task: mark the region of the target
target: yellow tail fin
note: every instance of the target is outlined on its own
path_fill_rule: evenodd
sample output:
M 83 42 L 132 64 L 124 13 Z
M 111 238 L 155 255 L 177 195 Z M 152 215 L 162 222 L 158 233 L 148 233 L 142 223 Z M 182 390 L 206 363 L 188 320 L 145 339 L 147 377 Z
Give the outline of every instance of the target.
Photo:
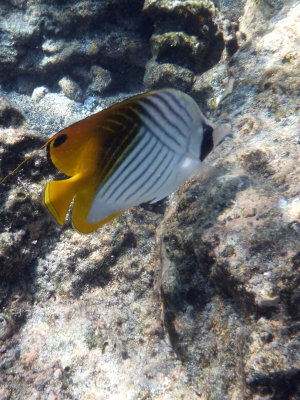
M 75 196 L 76 186 L 73 178 L 64 180 L 54 181 L 47 183 L 44 193 L 43 199 L 43 203 L 48 212 L 49 212 L 60 225 L 63 225 L 70 205 L 74 196 Z

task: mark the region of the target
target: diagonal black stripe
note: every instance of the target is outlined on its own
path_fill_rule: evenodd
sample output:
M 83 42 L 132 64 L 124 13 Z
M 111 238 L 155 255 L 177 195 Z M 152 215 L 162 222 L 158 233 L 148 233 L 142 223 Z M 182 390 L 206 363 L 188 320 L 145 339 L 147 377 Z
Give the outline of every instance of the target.
M 99 167 L 99 171 L 101 172 L 105 166 L 105 171 L 109 171 L 109 173 L 105 173 L 104 178 L 100 184 L 104 184 L 117 167 L 118 163 L 116 163 L 124 152 L 128 151 L 131 143 L 134 143 L 135 139 L 139 132 L 139 126 L 140 124 L 135 114 L 131 112 L 137 122 L 136 126 L 135 128 L 133 122 L 129 125 L 127 120 L 126 130 L 123 129 L 119 131 L 117 131 L 117 135 L 113 136 L 113 139 L 110 144 L 107 151 L 105 152 L 105 156 L 100 160 Z M 128 135 L 128 136 L 122 144 L 123 137 L 127 135 L 124 132 L 130 133 L 132 129 L 132 133 Z
M 158 193 L 159 191 L 166 183 L 169 178 L 173 172 L 173 169 L 170 169 L 170 171 L 164 180 L 161 184 L 156 190 Z M 169 165 L 172 164 L 173 160 L 174 160 L 175 154 L 173 154 L 172 159 L 169 163 Z M 166 171 L 169 169 L 164 170 Z M 175 187 L 174 190 L 176 189 Z
M 135 191 L 135 192 L 126 197 L 125 201 L 127 201 L 132 197 L 136 195 L 139 191 L 145 184 L 148 181 L 149 177 L 146 177 L 142 183 L 141 182 L 139 186 Z M 158 157 L 160 155 L 163 148 L 163 146 L 161 146 L 161 147 L 156 154 L 153 160 L 150 160 L 152 165 L 153 164 L 154 164 Z M 134 181 L 132 184 L 136 183 L 144 174 L 147 170 L 148 169 L 150 164 L 147 165 L 147 166 Z M 123 193 L 125 194 L 127 190 Z
M 164 94 L 170 98 L 172 98 L 172 99 L 180 108 L 184 107 L 182 105 L 176 97 L 177 96 L 175 96 L 170 92 L 165 91 Z M 185 106 L 184 109 L 185 110 L 187 115 L 189 118 L 189 119 L 190 124 L 193 120 L 193 118 L 189 111 Z
M 112 176 L 112 180 L 107 187 L 103 192 L 103 196 L 107 195 L 108 194 L 108 196 L 112 195 L 107 192 L 110 190 L 110 189 L 121 175 L 124 171 L 126 169 L 124 168 L 129 169 L 130 165 L 135 161 L 135 158 L 133 158 L 128 162 L 126 164 L 126 155 L 124 159 L 116 170 L 116 176 Z M 137 146 L 141 141 L 144 135 L 141 135 L 141 136 L 137 141 L 135 145 L 130 149 L 130 154 L 132 153 Z M 146 142 L 141 149 L 140 152 L 144 151 L 146 147 L 152 139 L 150 135 Z M 132 173 L 130 169 L 125 177 L 126 178 L 122 178 L 124 183 Z
M 128 173 L 124 179 L 124 183 L 121 186 L 125 183 L 129 176 L 133 174 L 145 161 L 153 151 L 157 144 L 157 141 L 155 141 L 151 148 L 148 151 L 145 156 L 144 156 L 130 173 Z M 149 166 L 149 162 L 148 162 L 145 167 L 138 176 L 138 177 L 133 180 L 135 181 L 130 182 L 130 187 L 127 186 L 124 191 L 121 192 L 115 200 L 116 201 L 117 201 L 129 190 L 131 186 L 135 184 L 138 179 L 143 175 L 148 168 Z M 149 161 L 152 162 L 151 158 Z
M 139 196 L 142 197 L 153 188 L 160 179 L 163 178 L 164 174 L 167 170 L 167 168 L 164 168 L 169 164 L 169 160 L 166 156 L 160 164 L 159 163 L 155 170 L 152 174 L 153 176 L 159 167 L 160 168 L 165 171 L 155 179 L 155 180 L 150 187 L 149 187 Z
M 169 134 L 161 124 L 159 124 L 157 120 L 153 118 L 153 117 L 142 105 L 142 104 L 137 103 L 134 107 L 137 111 L 138 112 L 150 119 L 153 123 L 155 125 L 163 132 L 164 132 L 167 137 L 169 138 L 179 146 L 181 147 L 181 144 L 173 137 Z M 149 126 L 149 128 L 155 137 L 161 141 L 159 138 L 151 128 Z M 143 123 L 148 125 L 145 120 Z
M 168 144 L 161 140 L 161 139 L 153 130 L 145 120 L 144 119 L 141 123 L 151 134 L 152 135 L 153 135 L 156 140 L 164 146 L 168 148 L 169 150 L 173 152 L 174 151 Z M 140 112 L 137 110 L 135 110 L 135 112 L 138 116 Z
M 140 100 L 141 103 L 145 103 L 147 104 L 154 109 L 155 109 L 156 112 L 161 115 L 161 117 L 165 119 L 168 123 L 170 125 L 178 132 L 180 136 L 186 139 L 186 137 L 183 132 L 179 129 L 177 125 L 172 122 L 162 111 L 159 107 L 151 98 L 152 97 L 150 97 Z M 176 115 L 176 113 L 171 110 L 169 106 L 168 109 Z
M 177 116 L 177 118 L 181 120 L 188 129 L 189 126 L 187 122 L 175 109 L 164 97 L 163 95 L 159 93 L 155 93 L 155 97 L 156 97 L 163 102 L 168 109 Z M 182 108 L 181 104 L 180 107 Z

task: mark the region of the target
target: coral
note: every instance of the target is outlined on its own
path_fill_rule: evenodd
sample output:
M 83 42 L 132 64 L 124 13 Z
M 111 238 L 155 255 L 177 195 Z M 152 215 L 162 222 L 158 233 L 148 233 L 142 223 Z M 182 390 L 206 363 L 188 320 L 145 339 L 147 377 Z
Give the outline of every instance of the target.
M 138 77 L 142 81 L 145 64 L 150 54 L 150 47 L 148 43 L 149 34 L 152 30 L 152 25 L 148 18 L 142 12 L 143 0 L 133 0 L 77 1 L 73 0 L 65 4 L 54 1 L 49 3 L 26 1 L 17 3 L 13 1 L 1 2 L 0 9 L 0 27 L 1 31 L 0 52 L 0 59 L 1 83 L 8 89 L 22 87 L 23 93 L 30 94 L 36 86 L 45 86 L 57 90 L 58 83 L 67 73 L 72 80 L 80 85 L 72 71 L 77 67 L 98 65 L 110 71 L 113 76 L 115 87 L 124 87 L 124 82 L 134 85 Z M 29 86 L 34 80 L 35 86 Z
M 112 81 L 111 73 L 108 71 L 99 66 L 95 65 L 91 67 L 91 71 L 93 78 L 92 82 L 89 86 L 88 88 L 88 92 L 96 92 L 100 94 L 108 90 L 111 85 Z
M 151 37 L 152 61 L 159 63 L 170 63 L 180 67 L 187 68 L 193 73 L 197 73 L 205 71 L 218 62 L 224 48 L 224 42 L 222 34 L 214 21 L 215 8 L 212 2 L 208 1 L 184 1 L 180 2 L 168 1 L 160 1 L 146 0 L 144 4 L 144 10 L 155 22 L 155 31 Z M 146 69 L 146 76 L 150 74 L 155 76 L 155 71 L 152 71 L 154 64 L 149 63 Z M 145 79 L 145 84 L 149 87 L 156 87 L 155 82 Z M 178 68 L 178 75 L 180 75 L 180 68 Z
M 152 62 L 150 62 L 147 67 L 146 72 L 144 78 L 144 82 L 147 87 L 151 87 L 153 89 L 157 89 L 167 87 L 173 87 L 184 91 L 188 91 L 191 89 L 193 81 L 193 73 L 189 69 L 181 67 L 180 66 L 168 63 L 161 64 Z
M 67 97 L 74 100 L 80 100 L 82 96 L 82 92 L 78 84 L 68 77 L 62 77 L 58 83 L 58 84 L 65 95 Z

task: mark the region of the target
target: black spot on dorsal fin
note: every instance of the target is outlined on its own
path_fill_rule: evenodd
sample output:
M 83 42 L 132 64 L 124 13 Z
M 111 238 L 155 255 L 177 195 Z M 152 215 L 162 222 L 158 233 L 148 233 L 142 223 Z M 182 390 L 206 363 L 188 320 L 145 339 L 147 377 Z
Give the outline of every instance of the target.
M 203 137 L 200 150 L 200 159 L 202 162 L 213 149 L 213 137 L 212 132 L 213 134 L 213 128 L 210 126 L 203 123 Z
M 53 147 L 55 147 L 55 148 L 60 146 L 61 145 L 66 141 L 68 136 L 66 134 L 62 134 L 60 135 L 54 140 Z
M 50 147 L 51 143 L 53 143 L 53 147 L 56 148 L 63 144 L 66 141 L 68 137 L 66 134 L 61 134 L 54 139 L 55 140 L 50 140 L 47 145 L 47 160 L 51 166 L 55 167 L 52 161 L 50 154 Z

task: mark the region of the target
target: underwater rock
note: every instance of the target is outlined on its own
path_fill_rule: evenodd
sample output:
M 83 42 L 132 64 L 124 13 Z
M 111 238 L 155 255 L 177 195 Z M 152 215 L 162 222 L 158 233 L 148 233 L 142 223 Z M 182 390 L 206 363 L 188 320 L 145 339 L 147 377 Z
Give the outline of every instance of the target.
M 210 68 L 220 60 L 224 45 L 223 35 L 214 20 L 215 14 L 215 8 L 213 3 L 207 0 L 203 1 L 190 1 L 190 0 L 178 2 L 169 0 L 168 1 L 146 0 L 143 9 L 153 20 L 155 24 L 155 31 L 150 39 L 152 52 L 152 60 L 158 63 L 169 63 L 189 69 L 194 73 L 200 73 Z M 144 79 L 147 86 L 153 88 L 151 80 Z
M 203 112 L 208 112 L 212 109 L 216 109 L 221 101 L 225 96 L 226 92 L 229 93 L 230 78 L 228 75 L 228 66 L 224 62 L 220 62 L 207 71 L 202 74 L 194 76 L 193 84 L 190 90 L 192 97 L 196 99 L 200 106 Z
M 33 91 L 31 97 L 34 102 L 39 103 L 46 94 L 48 90 L 47 89 L 46 87 L 42 86 L 40 87 L 36 87 Z
M 299 358 L 297 354 L 299 349 L 299 337 L 295 335 L 297 328 L 294 326 L 287 328 L 276 321 L 261 317 L 257 322 L 255 329 L 251 332 L 247 346 L 249 352 L 245 359 L 245 371 L 246 383 L 251 387 L 254 392 L 265 392 L 271 395 L 270 387 L 275 391 L 277 399 L 293 398 L 294 394 L 298 394 L 299 382 L 299 372 L 297 366 L 299 363 Z M 284 382 L 288 381 L 288 385 Z
M 146 87 L 154 89 L 169 87 L 177 88 L 183 91 L 188 91 L 191 89 L 194 75 L 189 69 L 181 67 L 180 66 L 168 63 L 161 64 L 153 62 L 149 62 L 146 68 L 144 79 L 144 83 Z
M 82 97 L 82 93 L 81 89 L 78 84 L 68 77 L 64 77 L 59 80 L 58 84 L 63 92 L 65 96 L 73 100 L 79 101 Z
M 283 0 L 270 1 L 264 0 L 260 1 L 252 0 L 247 0 L 245 4 L 245 8 L 244 13 L 241 24 L 241 31 L 247 31 L 248 36 L 251 37 L 256 34 L 261 34 L 264 32 L 266 32 L 271 22 L 271 18 L 275 15 L 280 12 L 284 5 L 290 3 Z
M 110 72 L 107 70 L 99 66 L 95 65 L 91 67 L 91 73 L 93 77 L 92 82 L 88 87 L 88 92 L 95 92 L 100 94 L 106 91 L 110 86 L 112 82 L 112 78 Z
M 53 90 L 56 86 L 58 81 L 67 73 L 71 79 L 76 80 L 71 71 L 77 67 L 99 64 L 114 72 L 116 87 L 132 84 L 136 85 L 136 78 L 142 79 L 145 65 L 150 57 L 150 47 L 148 39 L 153 29 L 151 21 L 142 12 L 143 0 L 108 0 L 97 2 L 93 0 L 83 1 L 73 1 L 63 4 L 55 2 L 49 3 L 26 1 L 21 3 L 8 1 L 0 3 L 0 27 L 1 31 L 0 46 L 0 61 L 1 83 L 10 90 L 17 87 L 17 81 L 21 75 L 23 80 L 27 78 L 36 84 L 26 93 L 31 92 L 35 86 L 46 86 Z
M 5 97 L 0 94 L 0 127 L 8 128 L 9 127 L 17 127 L 23 124 L 24 120 L 25 120 L 24 116 L 20 110 L 19 110 L 10 103 Z
M 152 35 L 150 42 L 154 59 L 162 63 L 167 62 L 176 63 L 185 67 L 195 70 L 197 65 L 197 69 L 200 69 L 205 50 L 205 46 L 201 43 L 196 35 L 192 36 L 182 32 L 166 32 L 168 33 Z M 180 64 L 178 61 L 178 56 L 180 53 Z
M 244 7 L 247 0 L 239 0 L 241 1 L 237 2 L 234 0 L 214 0 L 215 5 L 226 19 L 228 19 L 232 21 L 238 21 L 242 16 L 244 11 Z
M 225 95 L 224 80 L 226 68 L 217 66 L 196 80 L 192 92 L 215 101 L 222 116 L 233 116 L 231 122 L 239 140 L 233 148 L 227 138 L 218 150 L 224 156 L 215 163 L 219 168 L 212 177 L 211 173 L 182 187 L 173 198 L 160 229 L 159 238 L 161 242 L 161 285 L 165 325 L 169 333 L 172 346 L 189 371 L 189 376 L 200 394 L 205 386 L 205 398 L 217 399 L 247 398 L 294 399 L 299 395 L 300 360 L 298 356 L 300 347 L 299 334 L 299 307 L 295 305 L 299 299 L 299 254 L 298 247 L 300 230 L 299 181 L 299 119 L 297 115 L 298 91 L 295 87 L 300 62 L 293 58 L 292 65 L 281 66 L 287 55 L 300 50 L 293 33 L 300 14 L 299 5 L 295 2 L 285 7 L 283 12 L 269 22 L 273 29 L 255 37 L 254 44 L 248 43 L 235 55 L 229 65 L 233 86 Z M 279 89 L 285 82 L 289 90 Z M 267 84 L 261 90 L 260 80 Z

